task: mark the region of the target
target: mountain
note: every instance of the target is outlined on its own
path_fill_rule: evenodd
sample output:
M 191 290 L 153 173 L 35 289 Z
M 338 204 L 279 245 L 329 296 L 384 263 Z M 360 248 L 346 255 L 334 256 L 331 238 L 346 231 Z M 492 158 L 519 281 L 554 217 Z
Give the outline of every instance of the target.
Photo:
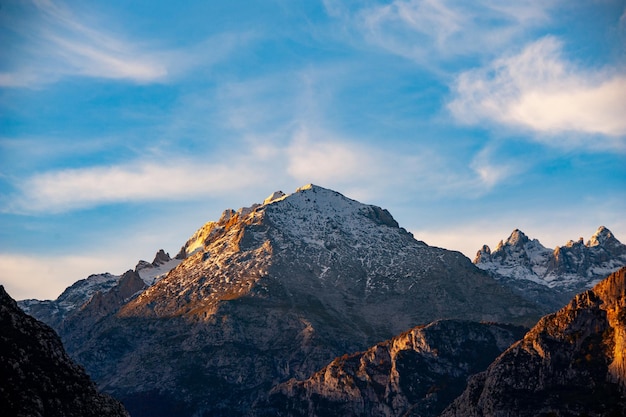
M 493 252 L 486 244 L 478 252 L 473 262 L 480 268 L 488 272 L 501 282 L 528 299 L 538 301 L 550 312 L 557 310 L 576 294 L 592 287 L 609 274 L 626 265 L 626 246 L 616 239 L 610 230 L 602 225 L 586 244 L 581 237 L 577 242 L 569 241 L 566 245 L 550 250 L 546 248 L 536 239 L 530 239 L 521 230 L 515 229 L 506 241 L 501 241 Z
M 100 297 L 115 288 L 120 287 L 120 282 L 124 280 L 124 275 L 115 275 L 107 273 L 92 275 L 73 284 L 69 287 L 55 300 L 39 300 L 31 299 L 18 301 L 18 305 L 27 313 L 39 319 L 57 330 L 62 326 L 67 317 L 78 311 L 95 296 Z M 145 287 L 151 285 L 180 263 L 181 259 L 173 259 L 161 249 L 156 254 L 152 263 L 140 260 L 135 268 L 137 275 L 145 283 Z M 142 288 L 136 288 L 135 292 L 140 290 Z M 124 282 L 121 286 L 124 287 Z
M 276 191 L 262 203 L 237 210 L 226 210 L 218 221 L 205 223 L 184 245 L 176 259 L 181 262 L 163 277 L 148 285 L 137 278 L 141 268 L 126 273 L 105 293 L 99 292 L 64 318 L 57 328 L 70 354 L 84 365 L 102 389 L 120 399 L 133 416 L 252 415 L 253 405 L 262 403 L 272 387 L 293 378 L 305 379 L 340 355 L 362 350 L 413 327 L 444 318 L 509 322 L 531 324 L 541 315 L 535 304 L 512 293 L 458 252 L 428 246 L 400 227 L 387 210 L 354 201 L 334 191 L 309 184 L 288 195 Z
M 25 314 L 0 285 L 0 375 L 0 402 L 2 406 L 2 415 L 25 417 L 47 416 L 84 417 L 125 417 L 129 416 L 121 404 L 107 395 L 100 394 L 84 370 L 73 362 L 65 352 L 60 339 L 50 327 Z
M 531 416 L 625 416 L 626 410 L 626 268 L 622 268 L 589 290 L 578 295 L 565 307 L 553 314 L 544 317 L 526 335 L 495 360 L 486 371 L 471 378 L 465 391 L 443 412 L 442 417 L 485 417 L 511 415 L 522 417 Z
M 340 357 L 304 381 L 290 380 L 272 389 L 265 412 L 266 416 L 329 416 L 333 415 L 350 416 L 436 416 L 455 398 L 463 391 L 469 376 L 485 369 L 494 359 L 514 342 L 520 339 L 526 331 L 521 327 L 453 320 L 445 320 L 414 328 L 364 351 Z

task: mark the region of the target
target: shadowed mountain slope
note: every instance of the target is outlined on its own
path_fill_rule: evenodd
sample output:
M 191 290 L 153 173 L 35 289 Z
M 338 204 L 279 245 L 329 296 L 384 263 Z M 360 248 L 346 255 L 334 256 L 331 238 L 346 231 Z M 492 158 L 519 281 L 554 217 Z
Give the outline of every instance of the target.
M 452 320 L 454 321 L 438 321 L 425 326 L 418 327 L 372 347 L 365 351 L 339 357 L 305 381 L 291 380 L 276 387 L 272 390 L 265 412 L 267 416 L 379 416 L 436 416 L 464 389 L 468 376 L 483 370 L 504 350 L 523 336 L 525 329 L 521 327 Z

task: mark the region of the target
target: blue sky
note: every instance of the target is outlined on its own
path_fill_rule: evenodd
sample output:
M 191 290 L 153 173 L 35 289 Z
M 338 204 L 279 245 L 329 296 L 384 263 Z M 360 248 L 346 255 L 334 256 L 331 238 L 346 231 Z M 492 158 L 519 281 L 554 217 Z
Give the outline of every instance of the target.
M 388 208 L 401 225 L 429 244 L 462 251 L 471 258 L 483 243 L 493 247 L 516 227 L 550 247 L 593 234 L 598 226 L 605 225 L 623 242 L 626 238 L 626 1 L 605 0 L 570 2 L 558 0 L 504 2 L 493 0 L 470 2 L 450 0 L 340 1 L 249 0 L 221 2 L 0 0 L 0 193 L 0 281 L 15 298 L 55 298 L 67 285 L 94 272 L 121 273 L 162 248 L 174 255 L 190 235 L 206 221 L 216 220 L 224 209 L 252 205 L 278 189 L 289 193 L 308 182 L 334 189 L 352 198 Z

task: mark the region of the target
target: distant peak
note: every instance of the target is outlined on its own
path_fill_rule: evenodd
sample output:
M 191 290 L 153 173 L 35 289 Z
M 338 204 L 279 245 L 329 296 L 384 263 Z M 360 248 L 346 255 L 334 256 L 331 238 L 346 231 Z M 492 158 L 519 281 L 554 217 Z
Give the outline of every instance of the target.
M 520 230 L 519 229 L 515 229 L 511 234 L 507 240 L 506 242 L 508 245 L 515 246 L 523 245 L 529 241 L 528 237 Z
M 610 230 L 604 226 L 600 226 L 595 233 L 587 243 L 587 246 L 591 247 L 596 246 L 600 246 L 604 245 L 607 241 L 616 240 L 616 239 Z
M 152 263 L 152 265 L 157 266 L 161 265 L 171 260 L 169 253 L 167 253 L 162 249 L 160 249 L 155 255 L 155 257 Z
M 490 259 L 491 255 L 491 250 L 489 246 L 487 245 L 483 245 L 483 247 L 477 252 L 475 257 L 473 261 L 474 264 L 478 264 L 482 262 L 486 262 Z

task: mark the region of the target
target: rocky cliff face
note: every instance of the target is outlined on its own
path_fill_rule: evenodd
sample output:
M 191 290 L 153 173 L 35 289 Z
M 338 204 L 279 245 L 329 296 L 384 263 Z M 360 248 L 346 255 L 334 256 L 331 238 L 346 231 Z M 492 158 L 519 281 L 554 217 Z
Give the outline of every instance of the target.
M 553 312 L 565 304 L 576 294 L 592 287 L 609 274 L 626 265 L 626 245 L 622 244 L 606 227 L 601 226 L 591 238 L 585 243 L 582 237 L 577 242 L 571 241 L 565 245 L 551 250 L 544 247 L 538 240 L 529 238 L 518 229 L 514 230 L 506 241 L 501 241 L 493 252 L 486 244 L 478 252 L 473 262 L 480 268 L 487 271 L 498 280 L 529 300 L 536 300 L 545 307 L 548 312 Z
M 462 321 L 438 321 L 426 326 L 418 327 L 361 352 L 340 357 L 304 381 L 291 380 L 274 388 L 263 413 L 268 416 L 411 416 L 436 416 L 465 388 L 467 377 L 484 369 L 504 350 L 523 336 L 524 328 L 492 324 L 484 324 Z
M 310 185 L 292 194 L 275 193 L 262 204 L 237 210 L 226 210 L 219 221 L 207 223 L 186 243 L 177 258 L 181 263 L 153 285 L 100 316 L 88 314 L 90 326 L 62 325 L 60 331 L 70 353 L 86 367 L 102 388 L 121 399 L 134 416 L 192 415 L 204 412 L 210 415 L 244 415 L 277 384 L 292 378 L 305 379 L 337 356 L 363 349 L 415 326 L 444 318 L 534 323 L 539 315 L 535 305 L 513 294 L 459 253 L 428 246 L 400 227 L 386 210 L 351 200 L 333 191 Z
M 98 393 L 95 386 L 83 369 L 74 363 L 65 352 L 59 338 L 51 328 L 24 313 L 10 297 L 0 285 L 0 375 L 0 400 L 3 415 L 28 417 L 45 416 L 87 417 L 92 416 L 128 417 L 128 415 L 120 403 L 108 396 Z
M 442 416 L 482 417 L 511 415 L 520 416 L 626 416 L 626 268 L 623 268 L 589 290 L 577 296 L 565 307 L 554 314 L 542 318 L 534 328 L 504 353 L 484 372 L 472 378 L 463 394 L 448 407 Z

